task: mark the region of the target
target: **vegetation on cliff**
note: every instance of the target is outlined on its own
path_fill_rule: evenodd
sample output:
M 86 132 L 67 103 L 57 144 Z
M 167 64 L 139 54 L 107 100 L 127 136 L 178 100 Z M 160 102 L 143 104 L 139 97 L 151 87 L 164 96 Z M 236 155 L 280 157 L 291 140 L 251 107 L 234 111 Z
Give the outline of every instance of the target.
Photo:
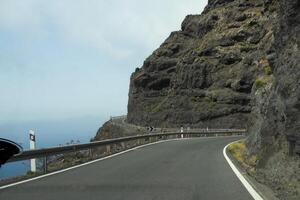
M 145 61 L 143 66 L 132 74 L 129 96 L 128 111 L 128 121 L 140 125 L 152 124 L 156 126 L 165 127 L 181 126 L 179 125 L 202 127 L 210 126 L 216 128 L 245 128 L 251 116 L 252 106 L 251 101 L 254 83 L 261 88 L 269 78 L 263 76 L 271 76 L 272 70 L 268 58 L 273 57 L 271 48 L 274 41 L 274 27 L 277 22 L 277 15 L 274 9 L 267 10 L 263 1 L 211 1 L 202 15 L 191 15 L 186 17 L 182 24 L 182 30 L 171 33 L 170 37 Z

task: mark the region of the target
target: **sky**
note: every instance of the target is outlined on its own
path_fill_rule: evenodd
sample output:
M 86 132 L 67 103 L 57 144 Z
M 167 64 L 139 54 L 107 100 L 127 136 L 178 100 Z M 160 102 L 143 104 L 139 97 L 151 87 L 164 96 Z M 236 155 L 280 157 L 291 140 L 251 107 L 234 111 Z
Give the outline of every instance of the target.
M 145 59 L 169 36 L 170 32 L 179 30 L 184 17 L 189 14 L 200 14 L 208 0 L 47 0 L 0 0 L 0 117 L 0 124 L 14 121 L 67 119 L 88 116 L 99 116 L 106 117 L 126 114 L 127 110 L 128 92 L 130 75 L 137 67 L 141 67 Z

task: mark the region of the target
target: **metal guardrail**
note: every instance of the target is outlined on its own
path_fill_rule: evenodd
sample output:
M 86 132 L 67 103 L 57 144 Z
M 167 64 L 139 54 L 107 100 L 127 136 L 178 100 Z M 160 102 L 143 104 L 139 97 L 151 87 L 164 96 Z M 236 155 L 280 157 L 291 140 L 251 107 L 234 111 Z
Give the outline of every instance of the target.
M 111 115 L 110 120 L 115 120 L 126 119 L 127 117 L 127 115 L 123 115 L 119 116 L 112 116 Z
M 98 147 L 102 147 L 104 146 L 118 144 L 130 141 L 138 140 L 142 139 L 161 138 L 168 139 L 169 136 L 173 136 L 182 137 L 182 136 L 189 137 L 195 136 L 202 137 L 224 135 L 224 136 L 239 135 L 244 135 L 247 131 L 244 129 L 208 129 L 210 130 L 204 129 L 197 129 L 193 130 L 189 130 L 188 132 L 167 132 L 152 134 L 141 135 L 111 139 L 93 142 L 81 144 L 77 144 L 65 146 L 39 149 L 33 150 L 26 150 L 21 153 L 10 158 L 7 162 L 12 162 L 37 158 L 46 158 L 50 156 L 66 153 L 79 151 L 82 150 L 87 150 Z

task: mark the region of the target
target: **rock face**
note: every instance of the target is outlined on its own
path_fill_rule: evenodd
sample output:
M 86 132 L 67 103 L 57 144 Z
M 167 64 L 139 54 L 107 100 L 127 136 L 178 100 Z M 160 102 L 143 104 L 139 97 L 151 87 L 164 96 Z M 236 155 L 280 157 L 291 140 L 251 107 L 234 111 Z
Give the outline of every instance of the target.
M 211 0 L 202 15 L 189 15 L 183 22 L 181 31 L 173 32 L 170 36 L 150 57 L 146 59 L 143 66 L 132 74 L 130 87 L 128 109 L 128 121 L 135 124 L 144 125 L 150 124 L 154 126 L 169 127 L 184 125 L 202 127 L 211 126 L 215 128 L 228 128 L 232 127 L 241 128 L 247 127 L 252 110 L 251 97 L 253 86 L 257 78 L 264 75 L 269 67 L 269 58 L 274 38 L 274 25 L 277 21 L 276 12 L 270 8 L 261 0 L 244 1 L 224 0 Z
M 147 133 L 147 131 L 145 127 L 141 127 L 126 123 L 125 120 L 127 118 L 123 118 L 113 119 L 114 118 L 111 119 L 105 123 L 103 125 L 97 132 L 96 136 L 91 140 L 93 141 L 97 141 L 107 139 L 111 139 L 116 138 L 129 136 L 136 135 L 142 135 Z
M 299 83 L 300 73 L 299 71 L 300 55 L 299 47 L 300 43 L 300 2 L 298 1 L 288 0 L 277 5 L 278 19 L 278 23 L 274 28 L 276 31 L 274 41 L 267 57 L 271 67 L 273 76 L 271 81 L 265 83 L 261 90 L 257 90 L 252 95 L 254 108 L 252 113 L 255 117 L 253 127 L 250 127 L 252 132 L 257 134 L 252 136 L 255 142 L 260 141 L 260 145 L 252 145 L 252 147 L 259 147 L 274 144 L 275 141 L 285 141 L 290 148 L 288 150 L 290 154 L 299 153 L 300 147 L 300 133 L 297 131 L 300 124 L 300 109 L 299 105 L 300 93 L 300 87 Z M 257 138 L 258 134 L 260 139 Z
M 300 199 L 300 162 L 299 158 L 300 152 L 300 135 L 298 129 L 300 125 L 300 71 L 300 2 L 296 0 L 286 0 L 281 2 L 277 5 L 278 21 L 273 46 L 269 57 L 272 57 L 273 81 L 267 86 L 253 94 L 253 105 L 255 105 L 253 112 L 254 117 L 253 124 L 250 128 L 250 134 L 247 141 L 251 153 L 258 153 L 258 164 L 256 177 L 260 180 L 272 186 L 277 192 L 280 199 Z
M 183 21 L 181 30 L 172 33 L 166 41 L 149 57 L 145 61 L 142 67 L 136 69 L 131 78 L 128 107 L 128 122 L 139 125 L 150 125 L 160 127 L 176 127 L 180 126 L 224 128 L 247 128 L 249 132 L 247 143 L 249 154 L 257 155 L 257 179 L 268 184 L 276 191 L 280 199 L 299 199 L 300 177 L 299 169 L 300 139 L 300 74 L 300 0 L 209 0 L 208 5 L 201 15 L 190 15 Z

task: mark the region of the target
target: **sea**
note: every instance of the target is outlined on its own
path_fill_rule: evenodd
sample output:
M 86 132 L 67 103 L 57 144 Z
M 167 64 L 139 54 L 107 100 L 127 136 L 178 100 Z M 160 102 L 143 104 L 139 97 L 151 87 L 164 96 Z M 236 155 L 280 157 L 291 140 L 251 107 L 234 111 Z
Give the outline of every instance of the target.
M 11 140 L 21 145 L 24 151 L 29 149 L 29 130 L 34 130 L 36 139 L 36 144 L 37 148 L 41 148 L 52 147 L 74 143 L 84 143 L 88 142 L 95 136 L 97 131 L 102 125 L 105 121 L 104 117 L 81 117 L 81 118 L 61 120 L 38 120 L 32 121 L 8 123 L 0 124 L 0 138 L 3 138 Z M 30 164 L 29 160 L 27 161 L 23 161 L 11 163 L 4 164 L 0 169 L 0 179 L 4 179 L 22 175 L 26 174 L 30 168 Z

